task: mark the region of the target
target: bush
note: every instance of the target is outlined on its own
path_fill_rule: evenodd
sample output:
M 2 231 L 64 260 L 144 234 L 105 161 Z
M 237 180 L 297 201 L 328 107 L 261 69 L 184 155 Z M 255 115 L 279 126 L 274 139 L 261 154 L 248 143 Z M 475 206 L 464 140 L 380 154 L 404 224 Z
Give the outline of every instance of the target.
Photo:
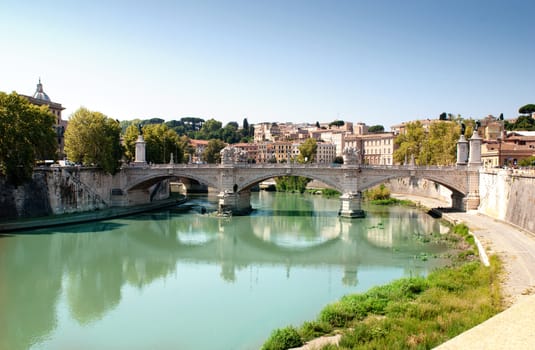
M 365 195 L 366 199 L 371 200 L 385 200 L 390 198 L 390 190 L 383 184 L 381 184 L 381 185 L 365 191 L 364 195 Z
M 304 341 L 312 340 L 313 339 L 324 335 L 330 333 L 333 329 L 329 323 L 317 321 L 312 321 L 310 322 L 306 322 L 301 326 L 300 331 L 302 337 Z
M 299 334 L 295 328 L 291 326 L 284 328 L 273 331 L 270 337 L 262 347 L 262 350 L 285 350 L 291 348 L 302 346 L 303 342 Z

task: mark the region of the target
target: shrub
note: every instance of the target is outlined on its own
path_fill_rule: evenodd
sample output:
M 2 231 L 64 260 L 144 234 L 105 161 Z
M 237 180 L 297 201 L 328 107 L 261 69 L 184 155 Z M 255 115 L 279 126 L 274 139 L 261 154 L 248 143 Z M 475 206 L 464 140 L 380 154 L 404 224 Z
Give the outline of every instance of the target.
M 312 321 L 310 322 L 306 322 L 301 326 L 300 331 L 301 336 L 304 341 L 307 341 L 329 333 L 334 329 L 332 327 L 328 322 Z
M 390 190 L 383 184 L 368 190 L 364 192 L 366 199 L 371 200 L 385 200 L 390 198 Z
M 262 347 L 262 350 L 285 350 L 290 348 L 302 346 L 303 342 L 299 334 L 295 328 L 291 326 L 273 331 L 270 337 Z

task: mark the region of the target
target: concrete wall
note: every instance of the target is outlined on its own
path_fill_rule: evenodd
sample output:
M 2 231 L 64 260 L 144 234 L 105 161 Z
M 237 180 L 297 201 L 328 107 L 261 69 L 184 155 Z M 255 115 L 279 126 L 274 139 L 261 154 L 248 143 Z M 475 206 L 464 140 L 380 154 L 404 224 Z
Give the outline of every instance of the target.
M 512 170 L 496 169 L 484 169 L 480 174 L 480 201 L 479 212 L 492 217 L 518 226 L 531 232 L 535 232 L 535 171 Z
M 451 206 L 451 191 L 445 187 L 429 180 L 408 177 L 406 178 L 400 178 L 392 179 L 385 183 L 385 185 L 392 193 L 396 193 L 412 195 L 433 198 L 441 200 L 445 202 L 444 206 Z

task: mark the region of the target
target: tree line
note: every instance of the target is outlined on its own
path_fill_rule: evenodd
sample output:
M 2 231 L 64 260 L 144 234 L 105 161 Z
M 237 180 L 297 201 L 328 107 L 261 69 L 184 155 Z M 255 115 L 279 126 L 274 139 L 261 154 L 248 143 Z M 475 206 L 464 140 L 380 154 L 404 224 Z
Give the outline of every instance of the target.
M 168 163 L 172 158 L 175 163 L 186 162 L 195 151 L 189 142 L 191 138 L 210 140 L 202 156 L 207 162 L 219 162 L 219 152 L 227 143 L 246 142 L 252 139 L 255 128 L 244 119 L 242 128 L 235 122 L 231 122 L 222 128 L 222 123 L 213 119 L 205 121 L 199 118 L 183 118 L 179 121 L 166 122 L 162 119 L 156 118 L 120 122 L 101 113 L 81 107 L 70 116 L 69 125 L 64 135 L 65 153 L 70 161 L 80 164 L 101 167 L 106 173 L 115 174 L 122 163 L 135 160 L 135 143 L 141 131 L 146 143 L 146 161 L 154 163 Z M 46 159 L 57 160 L 58 154 L 57 132 L 55 128 L 56 117 L 51 113 L 46 105 L 40 106 L 33 105 L 24 97 L 14 92 L 9 94 L 0 91 L 0 174 L 6 177 L 7 181 L 16 185 L 22 184 L 31 178 L 37 161 Z
M 138 119 L 120 122 L 101 113 L 81 108 L 71 115 L 65 135 L 65 152 L 70 160 L 76 163 L 98 166 L 111 175 L 118 170 L 122 162 L 129 162 L 135 160 L 135 144 L 141 129 L 146 143 L 146 161 L 156 163 L 169 163 L 172 155 L 175 163 L 186 162 L 195 151 L 190 144 L 191 138 L 209 141 L 202 158 L 208 162 L 219 162 L 219 153 L 226 143 L 246 142 L 251 140 L 254 135 L 254 126 L 249 124 L 245 118 L 241 129 L 237 122 L 230 122 L 223 127 L 221 122 L 214 119 L 204 120 L 200 118 L 189 117 L 166 122 L 159 118 L 142 120 Z M 37 160 L 56 159 L 58 147 L 55 125 L 55 116 L 49 111 L 47 106 L 36 106 L 14 92 L 10 94 L 0 92 L 0 172 L 11 183 L 20 184 L 31 178 Z M 451 114 L 444 114 L 439 121 L 431 123 L 427 132 L 419 121 L 406 124 L 406 132 L 397 136 L 395 142 L 398 148 L 394 153 L 395 161 L 402 164 L 413 160 L 418 165 L 441 165 L 454 164 L 456 160 L 456 143 L 461 132 L 459 121 L 465 122 L 467 135 L 471 135 L 476 122 L 470 119 L 452 118 Z M 519 108 L 520 116 L 513 122 L 503 121 L 507 129 L 514 130 L 535 130 L 535 121 L 530 115 L 535 112 L 535 105 L 529 104 Z M 303 143 L 299 161 L 313 161 L 316 147 L 313 141 Z M 379 124 L 373 131 L 378 132 L 385 130 Z M 334 121 L 333 126 L 342 123 Z

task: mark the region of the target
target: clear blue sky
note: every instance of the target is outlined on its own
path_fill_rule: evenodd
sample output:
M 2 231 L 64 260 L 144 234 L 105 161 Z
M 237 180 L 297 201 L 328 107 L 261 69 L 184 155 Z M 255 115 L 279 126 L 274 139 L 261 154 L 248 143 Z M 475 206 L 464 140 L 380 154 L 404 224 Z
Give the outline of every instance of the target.
M 158 116 L 167 120 L 190 116 L 240 122 L 246 117 L 251 124 L 266 121 L 327 122 L 337 119 L 389 126 L 403 121 L 438 116 L 442 111 L 475 118 L 504 113 L 506 118 L 516 117 L 519 106 L 535 102 L 535 0 L 507 0 L 344 1 L 115 1 L 111 0 L 73 1 L 0 1 L 0 91 L 33 94 L 39 76 L 49 97 L 66 106 L 65 118 L 82 105 L 120 120 Z

